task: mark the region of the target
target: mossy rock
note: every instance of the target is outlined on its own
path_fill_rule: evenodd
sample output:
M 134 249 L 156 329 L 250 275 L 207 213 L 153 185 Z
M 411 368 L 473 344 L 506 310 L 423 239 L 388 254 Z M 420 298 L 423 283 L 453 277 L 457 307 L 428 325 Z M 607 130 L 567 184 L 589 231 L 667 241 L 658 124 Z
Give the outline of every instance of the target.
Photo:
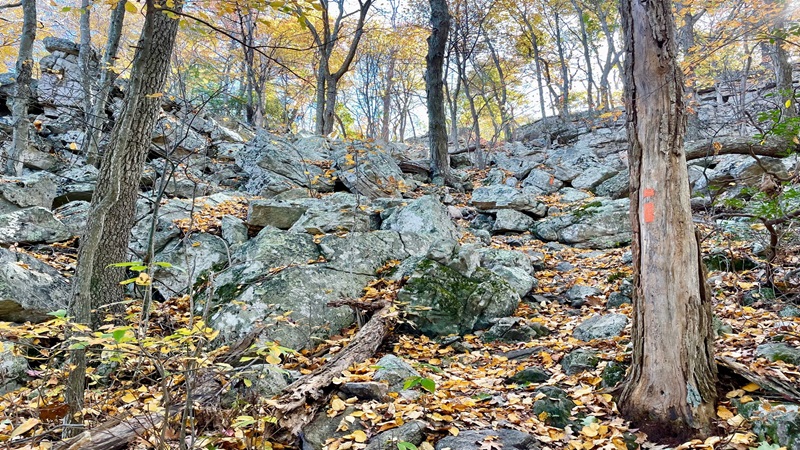
M 621 382 L 625 377 L 627 369 L 627 365 L 614 361 L 610 361 L 603 370 L 601 374 L 602 382 L 602 387 L 607 388 L 612 388 Z
M 534 403 L 533 410 L 534 414 L 541 418 L 544 412 L 544 421 L 547 425 L 564 429 L 570 422 L 571 410 L 576 406 L 565 391 L 559 388 L 552 386 L 543 386 L 534 391 L 546 395 Z

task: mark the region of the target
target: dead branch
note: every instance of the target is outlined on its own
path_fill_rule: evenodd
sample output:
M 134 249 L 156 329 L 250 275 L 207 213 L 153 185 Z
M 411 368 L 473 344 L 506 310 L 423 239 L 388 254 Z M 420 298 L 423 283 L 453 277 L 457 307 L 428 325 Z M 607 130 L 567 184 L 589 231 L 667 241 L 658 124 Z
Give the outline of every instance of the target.
M 728 369 L 765 389 L 775 393 L 788 401 L 796 403 L 800 402 L 800 392 L 797 387 L 789 383 L 784 382 L 774 377 L 767 378 L 752 371 L 746 366 L 729 357 L 719 356 L 715 359 L 719 365 Z
M 792 143 L 786 140 L 774 137 L 769 137 L 763 141 L 759 141 L 751 138 L 743 137 L 726 137 L 724 138 L 710 139 L 692 142 L 687 143 L 685 151 L 687 161 L 720 155 L 733 154 L 778 157 L 786 156 L 788 150 L 796 150 L 796 146 Z

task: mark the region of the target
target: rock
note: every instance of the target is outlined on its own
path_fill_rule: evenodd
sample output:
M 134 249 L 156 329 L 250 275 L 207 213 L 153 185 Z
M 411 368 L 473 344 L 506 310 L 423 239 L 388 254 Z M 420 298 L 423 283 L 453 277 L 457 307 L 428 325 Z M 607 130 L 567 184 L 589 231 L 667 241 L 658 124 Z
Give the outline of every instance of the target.
M 524 214 L 514 210 L 506 209 L 502 209 L 497 211 L 496 219 L 492 229 L 495 232 L 511 232 L 520 233 L 528 231 L 532 228 L 535 223 L 534 219 Z
M 629 243 L 631 239 L 631 234 L 628 199 L 614 200 L 599 198 L 597 200 L 583 206 L 565 215 L 544 219 L 536 224 L 533 231 L 536 236 L 545 241 L 556 241 L 574 246 L 578 248 L 594 248 L 599 249 L 614 248 Z
M 542 386 L 533 391 L 544 396 L 537 400 L 533 406 L 533 413 L 538 416 L 545 414 L 544 422 L 548 425 L 559 428 L 565 428 L 570 422 L 571 410 L 576 406 L 565 391 L 559 388 L 552 386 Z
M 759 263 L 747 257 L 733 257 L 726 249 L 720 248 L 714 248 L 702 259 L 710 271 L 720 271 L 735 272 L 749 270 L 753 269 L 759 266 Z
M 384 400 L 388 393 L 388 388 L 386 384 L 379 382 L 349 382 L 342 384 L 339 388 L 340 391 L 349 397 L 355 396 L 363 400 Z
M 627 365 L 614 361 L 609 361 L 601 373 L 602 387 L 607 389 L 611 389 L 624 380 L 627 369 Z
M 759 437 L 762 442 L 770 441 L 775 445 L 791 450 L 800 450 L 800 407 L 795 404 L 773 404 L 757 401 L 752 401 L 741 406 L 738 411 L 753 424 L 752 431 Z
M 489 429 L 483 430 L 468 430 L 462 431 L 456 436 L 447 436 L 436 443 L 435 450 L 479 450 L 486 448 L 485 443 L 489 442 L 497 448 L 501 448 L 505 450 L 539 450 L 540 447 L 536 438 L 530 434 L 515 430 L 501 428 L 496 430 Z
M 332 147 L 333 156 L 337 169 L 337 177 L 351 192 L 366 196 L 371 199 L 382 197 L 399 197 L 406 188 L 402 170 L 383 146 L 371 143 L 355 141 L 344 143 L 338 143 Z
M 477 252 L 480 257 L 480 266 L 489 270 L 506 280 L 511 287 L 515 290 L 520 297 L 524 297 L 539 284 L 533 274 L 535 271 L 529 256 L 523 253 L 517 251 L 492 248 L 481 248 Z
M 174 158 L 183 157 L 187 155 L 205 155 L 208 143 L 206 138 L 192 128 L 188 122 L 179 119 L 172 115 L 165 114 L 158 118 L 153 128 L 151 135 L 152 142 L 157 150 L 155 152 L 161 156 Z
M 477 209 L 485 211 L 489 210 L 512 209 L 520 211 L 524 211 L 535 217 L 544 217 L 546 213 L 546 206 L 536 200 L 536 194 L 528 193 L 506 185 L 494 185 L 492 186 L 483 186 L 475 189 L 472 194 L 471 202 Z
M 0 306 L 0 311 L 13 312 L 13 317 L 4 316 L 0 317 L 0 321 L 22 322 L 26 320 L 38 321 L 49 318 L 46 313 L 61 309 L 66 309 L 71 292 L 70 284 L 62 274 L 52 267 L 25 253 L 17 253 L 0 248 L 0 299 L 6 303 Z
M 768 303 L 775 300 L 775 293 L 773 289 L 769 288 L 758 288 L 751 290 L 747 291 L 743 294 L 741 302 L 743 306 L 750 306 L 758 302 L 764 302 Z
M 381 229 L 394 231 L 402 233 L 409 233 L 418 234 L 422 238 L 432 242 L 444 239 L 458 240 L 459 235 L 457 229 L 450 219 L 446 207 L 435 197 L 431 195 L 426 195 L 393 212 L 381 225 Z
M 592 190 L 603 182 L 611 178 L 618 173 L 617 171 L 611 168 L 600 165 L 589 168 L 572 180 L 571 185 L 573 188 L 581 190 Z
M 303 187 L 322 192 L 332 192 L 335 184 L 331 173 L 327 173 L 323 167 L 330 166 L 329 150 L 324 148 L 296 147 L 286 139 L 264 132 L 259 132 L 256 137 L 245 146 L 242 150 L 234 155 L 237 165 L 243 169 L 249 175 L 249 179 L 245 185 L 247 191 L 256 195 L 270 197 L 282 192 L 299 187 Z
M 54 210 L 55 217 L 63 223 L 69 230 L 72 235 L 78 236 L 84 231 L 88 219 L 88 215 L 90 207 L 90 203 L 86 201 L 73 201 L 59 207 Z
M 561 361 L 561 365 L 564 372 L 568 375 L 574 375 L 588 370 L 592 370 L 596 368 L 599 362 L 599 359 L 595 351 L 591 349 L 578 348 L 572 351 L 563 357 Z
M 337 271 L 320 264 L 292 266 L 270 275 L 262 263 L 254 265 L 248 262 L 231 268 L 217 279 L 212 302 L 218 305 L 218 311 L 211 316 L 210 325 L 221 331 L 220 336 L 224 342 L 232 342 L 247 334 L 259 320 L 268 325 L 261 336 L 265 340 L 277 341 L 283 346 L 297 350 L 315 346 L 321 339 L 325 339 L 352 324 L 355 318 L 349 307 L 328 307 L 328 302 L 344 298 L 358 298 L 371 277 Z M 287 258 L 287 254 L 278 257 Z
M 601 183 L 594 188 L 594 192 L 599 196 L 617 199 L 626 198 L 629 194 L 630 189 L 629 184 L 630 173 L 628 169 L 626 169 Z
M 290 229 L 304 213 L 308 210 L 308 206 L 295 202 L 288 202 L 272 200 L 253 200 L 248 204 L 247 223 L 252 226 L 261 227 L 269 226 L 284 230 Z
M 176 199 L 171 199 L 164 204 L 158 206 L 156 218 L 154 241 L 154 248 L 155 252 L 161 251 L 171 241 L 180 235 L 180 228 L 175 224 L 175 220 L 188 219 L 192 211 L 200 209 L 204 203 L 204 199 L 198 199 L 197 205 L 193 206 L 191 201 Z M 136 221 L 131 233 L 130 249 L 138 260 L 147 252 L 152 221 L 155 209 L 154 198 L 141 198 L 137 201 L 136 212 Z
M 420 239 L 417 235 L 400 233 L 386 230 L 379 230 L 367 233 L 357 232 L 351 233 L 344 237 L 333 235 L 326 236 L 320 242 L 319 246 L 322 254 L 328 262 L 328 266 L 344 272 L 352 272 L 367 275 L 372 275 L 389 260 L 404 260 L 412 256 L 426 254 L 428 247 L 424 240 Z
M 223 239 L 232 247 L 237 247 L 248 240 L 248 230 L 246 224 L 238 217 L 230 215 L 224 215 L 221 220 L 221 234 Z
M 358 231 L 363 232 L 377 229 L 379 225 L 378 215 L 371 212 L 364 203 L 359 203 L 359 199 L 354 194 L 339 192 L 319 200 L 310 200 L 306 202 L 308 209 L 292 226 L 289 230 L 298 233 L 307 233 L 316 235 L 337 232 L 345 232 Z
M 98 174 L 98 169 L 93 166 L 87 165 L 72 167 L 63 171 L 57 172 L 58 178 L 57 196 L 53 199 L 53 206 L 57 207 L 72 201 L 76 201 L 80 200 L 90 202 L 94 191 Z
M 521 319 L 516 317 L 508 317 L 500 319 L 485 332 L 482 336 L 483 342 L 490 342 L 499 341 L 511 343 L 526 342 L 533 338 L 550 335 L 550 331 L 543 325 L 536 323 L 531 326 L 521 324 Z
M 22 356 L 16 354 L 16 344 L 6 341 L 0 341 L 0 396 L 24 386 L 27 380 L 27 372 L 29 368 L 27 360 Z
M 397 450 L 399 442 L 406 442 L 414 445 L 419 446 L 425 438 L 425 431 L 427 424 L 421 421 L 412 421 L 395 428 L 389 429 L 378 434 L 371 438 L 366 446 L 365 450 Z
M 567 299 L 573 307 L 579 307 L 584 305 L 589 297 L 601 295 L 601 291 L 594 287 L 575 284 L 565 294 Z
M 50 243 L 64 241 L 72 237 L 71 231 L 47 209 L 42 207 L 32 207 L 0 215 L 0 243 L 9 244 Z
M 517 307 L 520 297 L 505 280 L 485 269 L 478 269 L 469 278 L 448 267 L 426 258 L 416 265 L 412 274 L 405 285 L 398 293 L 398 301 L 408 302 L 408 311 L 413 312 L 419 310 L 424 312 L 411 317 L 419 331 L 428 335 L 435 336 L 466 333 L 489 326 L 491 319 L 509 316 Z
M 482 181 L 482 185 L 487 186 L 498 184 L 503 184 L 506 178 L 506 174 L 504 171 L 497 168 L 493 168 L 489 170 L 486 176 Z
M 167 244 L 163 250 L 156 254 L 155 261 L 168 263 L 173 266 L 168 268 L 157 267 L 153 274 L 157 287 L 166 298 L 180 295 L 187 292 L 200 281 L 208 277 L 209 272 L 218 272 L 227 266 L 229 260 L 227 246 L 224 240 L 214 235 L 206 233 L 192 234 L 188 239 L 178 239 Z
M 800 366 L 800 349 L 797 348 L 784 343 L 766 343 L 758 346 L 756 350 L 756 357 L 763 357 L 772 362 L 781 361 L 798 366 Z
M 601 164 L 596 155 L 588 147 L 563 147 L 555 149 L 549 152 L 545 161 L 545 165 L 553 170 L 553 173 L 556 178 L 564 182 L 571 182 L 583 174 L 592 170 Z
M 256 236 L 248 241 L 232 254 L 232 259 L 237 262 L 246 262 L 250 264 L 256 262 L 260 263 L 263 268 L 267 269 L 294 264 L 305 264 L 312 260 L 316 260 L 320 255 L 319 248 L 314 242 L 312 237 L 306 234 L 301 234 L 284 231 L 276 228 L 266 227 L 259 232 Z
M 577 203 L 592 196 L 583 191 L 567 187 L 569 188 L 564 188 L 559 191 L 560 198 L 561 202 L 566 203 Z
M 797 306 L 791 305 L 789 305 L 785 307 L 779 312 L 779 316 L 785 318 L 796 317 L 800 317 L 800 310 Z
M 70 55 L 79 56 L 79 46 L 78 44 L 66 39 L 48 36 L 43 39 L 43 43 L 47 51 L 51 53 L 60 52 Z
M 518 372 L 509 380 L 515 383 L 520 384 L 542 383 L 550 379 L 552 374 L 540 367 L 535 366 L 526 368 Z
M 349 406 L 339 414 L 329 417 L 324 409 L 320 410 L 312 421 L 303 428 L 303 433 L 301 438 L 303 450 L 322 450 L 328 448 L 326 442 L 332 439 L 338 439 L 357 430 L 363 430 L 364 427 L 360 421 L 349 422 L 345 419 L 357 410 L 354 406 Z
M 42 207 L 48 209 L 52 208 L 57 188 L 56 184 L 50 177 L 46 176 L 33 176 L 21 178 L 3 178 L 3 182 L 0 185 L 0 214 L 3 214 L 34 206 Z
M 293 380 L 290 379 L 289 372 L 279 366 L 270 364 L 257 364 L 250 367 L 245 371 L 238 374 L 239 378 L 243 380 L 248 380 L 249 383 L 236 383 L 234 389 L 226 390 L 223 394 L 223 404 L 227 405 L 231 405 L 237 400 L 250 403 L 265 398 L 271 398 L 281 393 Z
M 555 267 L 557 271 L 562 272 L 568 272 L 574 269 L 574 267 L 571 263 L 564 261 L 558 263 Z
M 422 376 L 412 366 L 402 359 L 392 354 L 387 354 L 376 363 L 377 369 L 373 376 L 373 380 L 378 381 L 386 381 L 390 392 L 400 392 L 404 390 L 404 385 L 407 379 Z
M 627 324 L 628 320 L 626 315 L 621 314 L 607 314 L 603 315 L 595 315 L 578 325 L 573 331 L 574 337 L 583 341 L 590 341 L 594 339 L 604 339 L 619 336 Z
M 534 168 L 524 180 L 522 186 L 526 187 L 530 186 L 535 188 L 543 194 L 550 194 L 555 192 L 562 188 L 564 185 L 562 181 L 557 179 L 550 173 Z
M 609 309 L 614 308 L 618 308 L 624 304 L 631 304 L 631 299 L 627 296 L 619 292 L 614 292 L 609 295 L 606 305 L 606 308 Z

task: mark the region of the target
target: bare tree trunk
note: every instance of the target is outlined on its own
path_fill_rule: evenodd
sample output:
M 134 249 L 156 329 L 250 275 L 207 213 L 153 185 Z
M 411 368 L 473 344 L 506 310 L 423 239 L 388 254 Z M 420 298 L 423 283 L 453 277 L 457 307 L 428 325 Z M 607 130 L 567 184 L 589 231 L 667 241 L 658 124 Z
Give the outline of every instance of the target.
M 14 122 L 12 135 L 13 141 L 9 153 L 5 155 L 4 167 L 6 175 L 18 176 L 22 174 L 23 164 L 23 155 L 28 146 L 30 126 L 28 116 L 28 107 L 32 93 L 31 86 L 33 63 L 32 49 L 36 36 L 36 25 L 37 19 L 36 0 L 22 0 L 23 16 L 23 25 L 18 56 L 16 64 L 15 82 L 16 88 L 12 108 L 12 113 Z
M 446 0 L 429 0 L 431 11 L 431 33 L 427 40 L 428 46 L 428 52 L 426 58 L 426 69 L 425 76 L 428 114 L 431 162 L 431 179 L 439 179 L 442 184 L 449 182 L 450 170 L 447 145 L 447 133 L 445 119 L 443 85 L 443 76 L 444 54 L 446 48 L 451 19 Z
M 88 127 L 91 123 L 92 103 L 93 96 L 92 89 L 92 79 L 91 60 L 92 62 L 91 31 L 90 19 L 91 17 L 90 8 L 92 4 L 91 0 L 81 0 L 81 12 L 79 24 L 80 34 L 79 57 L 79 66 L 81 73 L 81 82 L 84 96 L 83 103 L 83 115 L 85 131 L 82 147 L 87 146 L 86 142 L 91 139 L 92 130 Z
M 81 237 L 78 258 L 70 302 L 70 312 L 76 322 L 96 327 L 108 313 L 120 315 L 124 313 L 123 290 L 119 282 L 124 274 L 122 269 L 109 267 L 111 264 L 126 261 L 140 179 L 146 156 L 150 148 L 150 137 L 161 102 L 161 95 L 167 76 L 178 27 L 178 18 L 172 18 L 162 11 L 168 0 L 147 0 L 145 21 L 132 65 L 131 78 L 122 113 L 111 134 L 111 144 L 104 154 L 84 233 Z M 69 363 L 73 368 L 69 375 L 65 397 L 71 408 L 67 419 L 72 423 L 82 424 L 81 414 L 85 385 L 86 356 L 83 350 L 75 350 Z M 174 9 L 180 11 L 183 3 L 175 1 Z
M 715 415 L 716 383 L 710 297 L 705 286 L 705 277 L 689 203 L 690 193 L 683 147 L 686 119 L 683 98 L 682 74 L 678 65 L 672 2 L 668 0 L 622 0 L 620 9 L 625 40 L 625 100 L 628 120 L 629 156 L 631 193 L 632 247 L 634 270 L 633 352 L 631 369 L 622 391 L 619 403 L 622 412 L 653 439 L 668 438 L 683 441 L 685 437 L 708 434 Z
M 792 75 L 792 67 L 788 60 L 788 53 L 784 46 L 786 44 L 785 39 L 784 21 L 782 17 L 776 20 L 773 32 L 775 42 L 771 46 L 770 51 L 770 55 L 775 76 L 776 84 L 781 111 L 783 118 L 792 118 L 797 116 L 797 109 L 794 98 L 794 93 Z
M 593 87 L 594 81 L 593 77 L 591 55 L 589 45 L 589 41 L 584 20 L 584 12 L 577 0 L 571 0 L 572 4 L 575 9 L 578 16 L 580 27 L 580 33 L 586 67 L 587 79 L 587 99 L 588 109 L 590 112 L 594 110 L 594 104 Z
M 559 15 L 556 11 L 554 19 L 555 21 L 555 27 L 556 43 L 559 57 L 559 61 L 561 72 L 562 81 L 561 92 L 561 104 L 560 113 L 562 117 L 567 117 L 570 115 L 569 106 L 569 72 L 564 51 L 564 46 L 559 23 Z
M 504 70 L 503 70 L 499 56 L 494 47 L 488 35 L 484 29 L 484 36 L 488 47 L 490 51 L 490 55 L 498 73 L 499 85 L 499 93 L 495 92 L 495 98 L 498 104 L 501 121 L 500 127 L 505 141 L 510 141 L 512 136 L 511 125 L 513 118 L 509 113 L 508 100 L 507 83 Z
M 327 66 L 327 59 L 321 58 L 319 67 L 317 73 L 317 82 L 315 95 L 316 97 L 315 124 L 315 133 L 319 135 L 325 134 L 324 131 L 324 119 L 326 83 L 326 76 L 328 71 Z
M 103 128 L 108 117 L 105 112 L 110 91 L 117 74 L 113 69 L 119 47 L 125 13 L 125 1 L 119 1 L 112 12 L 104 54 L 99 68 L 100 74 L 97 93 L 93 103 L 86 130 L 87 134 L 83 143 L 84 147 L 82 151 L 87 157 L 87 164 L 97 165 L 99 158 L 98 149 L 102 136 Z
M 383 94 L 382 101 L 381 134 L 381 139 L 388 142 L 390 137 L 389 121 L 390 121 L 392 103 L 391 98 L 394 86 L 395 69 L 396 61 L 396 49 L 393 48 L 390 52 L 388 64 L 385 77 L 386 77 L 384 93 Z

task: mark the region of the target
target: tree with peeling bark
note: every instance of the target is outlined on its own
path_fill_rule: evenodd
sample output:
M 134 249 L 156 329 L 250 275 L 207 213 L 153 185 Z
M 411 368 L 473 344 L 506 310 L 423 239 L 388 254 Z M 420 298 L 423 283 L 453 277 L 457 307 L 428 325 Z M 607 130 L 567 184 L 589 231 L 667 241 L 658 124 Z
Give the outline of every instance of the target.
M 36 31 L 37 13 L 35 0 L 23 0 L 21 4 L 23 11 L 23 27 L 20 41 L 18 58 L 16 64 L 14 100 L 11 107 L 13 116 L 13 139 L 12 144 L 7 154 L 3 155 L 5 174 L 15 176 L 21 176 L 23 167 L 23 155 L 28 146 L 30 127 L 28 116 L 28 108 L 32 94 L 33 48 L 33 44 L 36 37 Z
M 131 76 L 122 112 L 111 134 L 111 144 L 104 154 L 84 233 L 81 236 L 75 278 L 69 306 L 71 315 L 76 323 L 89 324 L 95 329 L 107 313 L 124 314 L 123 287 L 119 284 L 125 272 L 111 264 L 126 261 L 140 179 L 147 153 L 150 149 L 150 137 L 161 103 L 161 97 L 169 70 L 169 64 L 178 29 L 178 21 L 175 13 L 180 11 L 183 3 L 173 0 L 147 0 L 145 20 L 131 69 Z M 73 368 L 69 376 L 65 397 L 70 407 L 69 420 L 80 423 L 84 392 L 86 363 L 84 350 L 78 349 L 72 354 L 70 364 Z M 168 3 L 174 5 L 171 11 L 166 11 Z
M 677 61 L 676 33 L 671 0 L 621 0 L 620 8 L 624 35 L 625 56 L 624 71 L 631 191 L 632 248 L 634 269 L 633 355 L 631 368 L 619 399 L 620 410 L 653 438 L 681 439 L 710 433 L 717 398 L 711 308 L 697 237 L 692 220 L 684 144 L 686 113 L 683 97 L 682 74 Z
M 428 52 L 426 58 L 426 66 L 425 79 L 427 99 L 432 179 L 439 179 L 445 184 L 450 176 L 450 171 L 444 105 L 444 91 L 443 68 L 451 18 L 446 0 L 430 0 L 430 17 L 432 29 L 428 41 Z

